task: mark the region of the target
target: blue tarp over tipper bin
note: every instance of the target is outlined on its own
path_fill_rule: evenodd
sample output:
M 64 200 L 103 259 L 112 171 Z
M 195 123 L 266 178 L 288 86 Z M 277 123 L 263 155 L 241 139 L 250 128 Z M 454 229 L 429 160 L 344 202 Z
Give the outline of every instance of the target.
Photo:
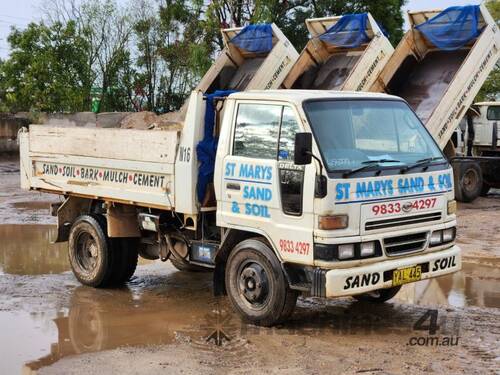
M 352 48 L 359 47 L 361 44 L 366 43 L 370 40 L 366 32 L 368 17 L 368 13 L 362 13 L 358 14 L 348 14 L 343 16 L 323 34 L 318 38 L 325 42 L 339 47 Z
M 434 17 L 423 23 L 416 26 L 416 29 L 420 31 L 430 42 L 440 49 L 447 50 L 455 50 L 462 47 L 480 35 L 482 30 L 479 26 L 480 9 L 478 5 L 471 5 L 467 6 L 455 6 L 447 8 Z
M 273 33 L 271 24 L 252 24 L 244 27 L 235 37 L 230 40 L 230 44 L 231 43 L 244 50 L 249 52 L 258 53 L 265 53 L 271 51 L 272 47 L 272 39 Z
M 206 95 L 206 108 L 204 122 L 204 136 L 203 140 L 199 142 L 196 149 L 197 153 L 197 158 L 200 163 L 198 175 L 197 194 L 199 202 L 202 202 L 204 198 L 207 186 L 213 180 L 216 152 L 218 139 L 214 136 L 215 116 L 215 98 L 221 97 L 225 97 L 237 91 L 231 90 L 218 90 L 211 94 Z

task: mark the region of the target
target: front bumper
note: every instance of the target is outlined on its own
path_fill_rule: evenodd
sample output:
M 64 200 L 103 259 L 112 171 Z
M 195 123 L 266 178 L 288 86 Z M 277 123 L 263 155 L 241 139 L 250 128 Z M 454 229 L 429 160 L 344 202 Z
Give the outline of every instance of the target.
M 391 259 L 365 266 L 361 266 L 344 269 L 323 270 L 321 278 L 316 278 L 316 283 L 321 283 L 325 286 L 316 286 L 316 291 L 321 291 L 322 297 L 332 297 L 347 296 L 364 293 L 383 288 L 388 288 L 392 286 L 392 271 L 398 269 L 418 265 L 422 266 L 421 280 L 427 279 L 459 271 L 461 268 L 461 249 L 455 245 L 448 249 L 431 253 L 411 256 L 403 258 Z

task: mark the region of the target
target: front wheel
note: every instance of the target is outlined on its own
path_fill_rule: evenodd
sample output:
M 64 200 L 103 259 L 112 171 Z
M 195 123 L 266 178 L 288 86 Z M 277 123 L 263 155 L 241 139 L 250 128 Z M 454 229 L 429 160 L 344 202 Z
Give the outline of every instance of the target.
M 363 301 L 375 303 L 383 303 L 391 299 L 398 293 L 402 286 L 398 286 L 385 289 L 380 289 L 370 292 L 358 295 L 352 296 L 359 301 Z
M 285 320 L 292 314 L 298 296 L 297 292 L 290 289 L 277 258 L 267 243 L 258 239 L 248 239 L 238 244 L 231 252 L 226 265 L 226 285 L 229 298 L 234 308 L 242 315 L 244 319 L 254 324 L 265 326 L 272 326 Z

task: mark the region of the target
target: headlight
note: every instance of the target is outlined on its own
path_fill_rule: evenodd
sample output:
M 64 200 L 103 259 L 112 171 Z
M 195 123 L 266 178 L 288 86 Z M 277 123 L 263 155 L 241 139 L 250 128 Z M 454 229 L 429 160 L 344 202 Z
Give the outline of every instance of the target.
M 448 228 L 443 230 L 439 230 L 432 232 L 430 239 L 430 246 L 435 246 L 448 243 L 453 241 L 455 239 L 456 233 L 456 229 L 457 228 L 453 227 L 452 228 Z
M 443 242 L 450 242 L 454 240 L 455 236 L 455 228 L 449 228 L 444 230 L 443 231 Z
M 314 243 L 314 260 L 325 261 L 345 261 L 357 259 L 360 260 L 381 256 L 382 254 L 382 249 L 379 241 L 368 241 L 363 243 L 333 244 Z
M 338 258 L 341 259 L 346 259 L 353 258 L 354 256 L 354 245 L 352 244 L 343 244 L 338 246 Z
M 367 242 L 361 243 L 360 248 L 360 255 L 361 257 L 365 257 L 373 255 L 375 252 L 375 242 L 373 241 L 369 241 L 371 242 Z
M 442 241 L 442 232 L 443 231 L 440 230 L 432 232 L 430 240 L 430 245 L 432 246 L 440 244 Z

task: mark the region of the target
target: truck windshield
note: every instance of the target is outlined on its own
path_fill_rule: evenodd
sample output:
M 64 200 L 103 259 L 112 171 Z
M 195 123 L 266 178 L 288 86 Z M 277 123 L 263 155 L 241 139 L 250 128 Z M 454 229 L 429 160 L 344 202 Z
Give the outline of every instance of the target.
M 421 122 L 403 101 L 390 100 L 321 100 L 304 102 L 304 108 L 327 169 L 329 172 L 344 171 L 351 171 L 370 164 L 374 168 L 402 168 L 426 160 L 436 161 L 443 160 L 443 156 L 440 150 Z

